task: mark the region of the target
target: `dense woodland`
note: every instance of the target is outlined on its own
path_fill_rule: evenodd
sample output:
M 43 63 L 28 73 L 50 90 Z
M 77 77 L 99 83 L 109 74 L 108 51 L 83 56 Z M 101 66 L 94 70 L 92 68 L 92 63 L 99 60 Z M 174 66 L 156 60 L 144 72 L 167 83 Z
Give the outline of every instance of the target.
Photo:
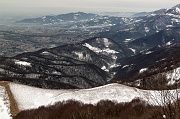
M 119 103 L 106 100 L 102 101 L 101 101 L 95 105 L 89 104 L 83 104 L 83 103 L 71 100 L 69 101 L 56 103 L 55 105 L 47 107 L 40 107 L 37 109 L 23 111 L 18 114 L 13 118 L 16 119 L 165 119 L 179 119 L 180 117 L 179 111 L 180 107 L 180 101 L 175 102 L 177 103 L 172 104 L 168 104 L 165 106 L 154 106 L 146 104 L 145 102 L 138 99 L 135 99 L 128 103 Z

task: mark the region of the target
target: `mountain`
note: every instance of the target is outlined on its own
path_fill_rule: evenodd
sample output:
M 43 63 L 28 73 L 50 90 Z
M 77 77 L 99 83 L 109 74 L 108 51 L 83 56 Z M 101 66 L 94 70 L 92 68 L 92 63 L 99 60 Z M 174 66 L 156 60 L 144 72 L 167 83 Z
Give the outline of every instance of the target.
M 99 28 L 103 27 L 107 28 L 108 31 L 109 27 L 119 24 L 118 25 L 122 27 L 122 28 L 126 27 L 123 25 L 128 23 L 126 22 L 129 22 L 130 19 L 128 18 L 122 17 L 106 16 L 98 16 L 100 17 L 96 17 L 96 18 L 84 21 L 81 21 L 77 23 L 75 23 L 69 26 L 71 28 L 75 27 L 78 28 L 97 28 L 101 27 Z
M 111 70 L 113 67 L 117 67 L 118 65 L 117 60 L 130 55 L 133 54 L 131 50 L 127 49 L 127 48 L 120 45 L 114 41 L 110 39 L 106 38 L 91 38 L 93 39 L 89 39 L 82 42 L 84 46 L 88 48 L 99 55 L 98 56 L 102 57 L 100 58 L 107 63 L 103 65 L 105 66 L 100 67 L 106 71 L 111 72 Z
M 162 9 L 155 11 L 148 15 L 141 17 L 139 17 L 135 18 L 133 22 L 134 26 L 132 29 L 133 30 L 135 30 L 145 34 L 148 35 L 154 34 L 154 33 L 164 29 L 170 26 L 175 27 L 179 27 L 180 25 L 179 23 L 180 19 L 180 14 L 178 10 L 179 8 L 180 10 L 180 6 L 178 5 L 175 6 L 169 9 Z
M 137 53 L 138 52 L 145 50 L 150 49 L 156 46 L 161 45 L 159 46 L 169 45 L 173 43 L 179 42 L 180 40 L 180 27 L 170 27 L 168 28 L 167 28 L 152 35 L 147 36 L 133 40 L 134 41 L 129 41 L 128 44 L 129 47 L 135 49 Z
M 122 65 L 115 69 L 116 70 L 118 71 L 114 77 L 110 82 L 114 82 L 119 81 L 119 82 L 135 86 L 138 86 L 142 88 L 152 89 L 157 88 L 161 88 L 164 86 L 176 86 L 180 84 L 178 76 L 179 77 L 180 57 L 180 42 L 178 42 L 173 44 L 164 46 L 163 47 L 159 46 L 157 46 L 149 50 L 140 53 L 134 56 L 133 56 L 119 60 L 118 62 Z
M 151 12 L 139 12 L 134 14 L 130 17 L 138 17 L 145 16 L 151 14 Z
M 174 15 L 172 14 L 176 15 L 179 15 L 180 13 L 180 4 L 177 5 L 168 10 L 167 9 L 167 13 Z
M 180 7 L 178 4 L 170 9 L 162 9 L 152 12 L 151 12 L 144 16 L 145 15 L 141 16 L 132 18 L 129 18 L 128 22 L 126 22 L 123 26 L 118 24 L 111 26 L 110 30 L 110 34 L 108 38 L 112 38 L 111 39 L 115 38 L 114 40 L 119 43 L 126 43 L 126 39 L 130 39 L 132 40 L 145 36 L 151 35 L 156 33 L 164 29 L 171 27 L 180 27 L 180 15 L 179 11 Z M 103 31 L 103 32 L 97 34 L 101 37 L 106 37 L 108 36 L 107 31 Z
M 25 53 L 18 55 L 14 57 L 6 58 L 0 58 L 0 79 L 3 80 L 22 83 L 23 84 L 35 86 L 45 88 L 55 88 L 53 89 L 62 88 L 89 88 L 107 84 L 107 82 L 113 75 L 115 73 L 110 70 L 118 66 L 117 60 L 127 56 L 127 53 L 131 53 L 130 50 L 122 47 L 118 44 L 110 39 L 104 38 L 92 38 L 87 40 L 86 40 L 81 43 L 65 45 L 49 49 L 44 49 L 34 52 Z
M 49 23 L 47 24 L 51 23 L 52 24 L 60 22 L 77 21 L 83 20 L 87 20 L 92 19 L 97 17 L 97 15 L 89 13 L 78 12 L 76 13 L 71 13 L 58 15 L 46 16 L 41 17 L 37 18 L 33 18 L 25 19 L 17 22 L 20 23 L 34 23 L 45 24 Z
M 58 15 L 46 16 L 35 18 L 24 19 L 20 21 L 15 22 L 17 23 L 30 24 L 36 24 L 41 25 L 54 27 L 58 27 L 68 29 L 99 29 L 103 28 L 110 29 L 108 28 L 117 24 L 122 27 L 124 27 L 124 23 L 125 24 L 131 19 L 123 17 L 106 16 L 101 16 L 96 14 L 80 12 L 76 12 L 78 13 L 72 13 L 62 14 Z

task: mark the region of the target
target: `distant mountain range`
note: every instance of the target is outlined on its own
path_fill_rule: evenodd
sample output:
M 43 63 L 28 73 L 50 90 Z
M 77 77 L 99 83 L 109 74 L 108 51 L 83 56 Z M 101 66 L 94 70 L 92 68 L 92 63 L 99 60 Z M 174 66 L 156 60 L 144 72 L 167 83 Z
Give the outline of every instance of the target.
M 72 13 L 57 15 L 48 16 L 44 16 L 37 18 L 35 18 L 25 19 L 17 22 L 22 23 L 34 23 L 47 24 L 52 23 L 65 22 L 85 20 L 93 19 L 97 17 L 98 17 L 98 15 L 90 13 L 87 13 L 79 12 L 77 13 Z
M 19 23 L 34 23 L 47 24 L 52 23 L 69 22 L 69 28 L 74 28 L 71 26 L 76 26 L 76 28 L 99 26 L 103 26 L 108 25 L 108 29 L 106 29 L 102 32 L 97 32 L 96 37 L 89 39 L 87 39 L 79 43 L 65 45 L 49 49 L 44 49 L 34 52 L 26 53 L 10 58 L 0 58 L 0 75 L 2 80 L 8 80 L 34 86 L 46 88 L 89 88 L 98 86 L 113 82 L 117 82 L 133 86 L 136 86 L 147 89 L 158 88 L 160 79 L 165 80 L 162 85 L 171 86 L 180 85 L 179 78 L 179 74 L 175 78 L 172 74 L 179 72 L 180 62 L 179 54 L 180 46 L 180 5 L 176 5 L 170 9 L 161 9 L 147 14 L 132 18 L 101 16 L 93 14 L 89 14 L 80 12 L 54 16 L 49 17 L 47 16 L 39 18 L 21 20 Z M 54 22 L 52 18 L 57 20 Z
M 180 12 L 179 14 L 180 5 L 176 5 L 170 9 L 163 9 L 152 12 L 144 16 L 143 16 L 132 18 L 127 22 L 128 23 L 123 25 L 117 24 L 111 27 L 109 31 L 107 31 L 99 33 L 99 36 L 102 37 L 107 37 L 113 39 L 119 43 L 127 42 L 126 41 L 126 39 L 130 39 L 132 40 L 145 36 L 154 34 L 164 29 L 171 27 L 180 27 Z

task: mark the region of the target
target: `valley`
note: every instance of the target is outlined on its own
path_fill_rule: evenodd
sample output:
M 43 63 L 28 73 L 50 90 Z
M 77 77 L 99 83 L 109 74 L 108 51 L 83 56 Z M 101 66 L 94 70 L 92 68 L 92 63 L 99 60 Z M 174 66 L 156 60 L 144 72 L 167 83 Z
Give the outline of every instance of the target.
M 121 13 L 117 16 L 106 13 L 97 14 L 93 13 L 77 12 L 55 15 L 47 15 L 19 20 L 8 24 L 0 25 L 0 118 L 7 119 L 14 118 L 17 114 L 26 110 L 36 109 L 42 106 L 54 106 L 56 103 L 71 100 L 79 101 L 85 104 L 95 105 L 104 100 L 114 101 L 120 104 L 129 103 L 135 99 L 145 102 L 145 104 L 160 108 L 169 104 L 179 103 L 179 99 L 180 77 L 180 26 L 180 4 L 171 8 L 158 10 L 150 12 L 134 13 L 135 12 L 125 14 Z

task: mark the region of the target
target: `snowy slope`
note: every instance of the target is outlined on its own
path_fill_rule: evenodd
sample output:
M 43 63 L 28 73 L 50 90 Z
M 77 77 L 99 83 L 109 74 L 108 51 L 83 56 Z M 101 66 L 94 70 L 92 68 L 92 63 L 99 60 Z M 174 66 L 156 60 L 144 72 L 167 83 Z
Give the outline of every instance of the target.
M 139 98 L 145 101 L 150 104 L 155 104 L 157 105 L 164 104 L 161 99 L 163 99 L 160 91 L 148 91 L 126 86 L 119 84 L 113 83 L 115 84 L 110 84 L 103 86 L 90 89 L 74 90 L 54 90 L 40 89 L 27 86 L 11 83 L 10 88 L 19 106 L 20 110 L 23 110 L 36 108 L 43 105 L 45 106 L 54 104 L 55 102 L 68 100 L 72 99 L 83 102 L 89 104 L 87 103 L 95 104 L 101 100 L 110 100 L 120 102 L 129 102 L 135 98 Z M 169 91 L 172 92 L 173 94 L 173 91 Z M 172 94 L 171 97 L 173 98 Z
M 10 105 L 9 101 L 8 96 L 4 87 L 0 86 L 0 119 L 12 119 L 10 112 Z

